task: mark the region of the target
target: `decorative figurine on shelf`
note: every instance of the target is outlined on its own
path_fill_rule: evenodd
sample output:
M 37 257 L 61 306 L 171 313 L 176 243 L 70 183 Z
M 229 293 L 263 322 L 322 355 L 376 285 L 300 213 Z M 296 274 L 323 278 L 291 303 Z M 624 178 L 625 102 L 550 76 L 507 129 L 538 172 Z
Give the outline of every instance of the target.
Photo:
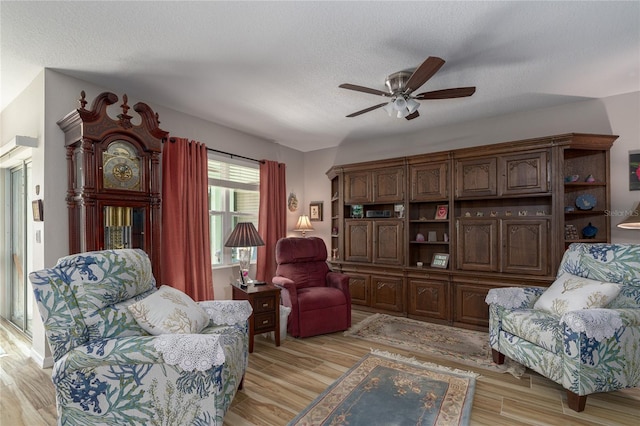
M 589 224 L 585 227 L 582 230 L 583 237 L 586 239 L 594 239 L 598 231 L 597 227 L 593 226 L 591 222 L 589 222 Z
M 338 260 L 338 248 L 333 248 L 332 251 L 332 260 Z
M 416 236 L 416 241 L 419 242 L 424 242 L 425 240 L 425 236 L 423 234 L 419 233 Z
M 596 181 L 593 175 L 591 174 L 589 174 L 585 180 L 585 182 L 587 182 L 591 183 Z

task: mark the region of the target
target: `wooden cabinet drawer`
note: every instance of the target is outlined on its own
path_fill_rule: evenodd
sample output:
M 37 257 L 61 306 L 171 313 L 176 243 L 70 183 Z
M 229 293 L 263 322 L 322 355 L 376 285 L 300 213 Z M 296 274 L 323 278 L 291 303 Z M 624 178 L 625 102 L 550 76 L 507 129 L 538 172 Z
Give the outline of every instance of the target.
M 253 308 L 255 313 L 268 312 L 273 312 L 275 309 L 275 304 L 276 302 L 274 296 L 268 296 L 264 297 L 256 297 Z
M 254 321 L 254 328 L 256 333 L 259 334 L 262 330 L 266 331 L 270 331 L 275 329 L 276 321 L 275 314 L 274 312 L 265 313 L 255 314 Z

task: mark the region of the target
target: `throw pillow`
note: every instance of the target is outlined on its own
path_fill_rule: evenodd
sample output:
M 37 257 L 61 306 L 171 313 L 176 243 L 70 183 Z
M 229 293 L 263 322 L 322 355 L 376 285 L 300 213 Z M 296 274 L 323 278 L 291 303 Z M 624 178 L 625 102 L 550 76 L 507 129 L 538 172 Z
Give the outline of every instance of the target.
M 128 309 L 134 317 L 136 321 L 144 330 L 153 335 L 170 334 L 185 334 L 201 332 L 209 323 L 209 317 L 203 309 L 187 295 L 179 290 L 163 284 L 157 291 L 141 300 L 128 306 Z
M 564 273 L 546 290 L 535 303 L 534 308 L 547 311 L 560 316 L 567 312 L 584 309 L 595 308 L 603 308 L 618 295 L 621 289 L 621 284 L 604 282 L 573 275 L 569 273 Z

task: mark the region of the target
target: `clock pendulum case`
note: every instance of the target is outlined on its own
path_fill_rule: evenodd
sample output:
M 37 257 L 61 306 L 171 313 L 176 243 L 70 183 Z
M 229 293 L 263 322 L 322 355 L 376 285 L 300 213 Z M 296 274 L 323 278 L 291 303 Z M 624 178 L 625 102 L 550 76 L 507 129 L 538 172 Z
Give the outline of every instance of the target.
M 151 260 L 154 276 L 160 281 L 160 227 L 161 223 L 160 156 L 163 141 L 169 134 L 159 128 L 158 116 L 144 103 L 138 102 L 132 107 L 140 116 L 141 121 L 139 125 L 132 124 L 130 116 L 127 95 L 123 95 L 122 112 L 113 120 L 107 113 L 107 107 L 117 102 L 119 97 L 109 92 L 103 92 L 94 99 L 90 109 L 86 109 L 85 91 L 81 91 L 80 108 L 71 112 L 57 123 L 64 132 L 67 157 L 68 182 L 67 203 L 69 212 L 70 254 L 105 249 L 134 248 L 144 249 Z

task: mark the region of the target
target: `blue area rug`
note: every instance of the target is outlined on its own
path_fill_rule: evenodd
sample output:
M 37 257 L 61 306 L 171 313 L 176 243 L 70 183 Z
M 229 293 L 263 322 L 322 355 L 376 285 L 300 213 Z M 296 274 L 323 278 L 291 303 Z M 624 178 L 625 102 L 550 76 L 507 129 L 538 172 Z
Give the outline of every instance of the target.
M 420 362 L 414 359 L 375 350 L 363 358 L 335 382 L 289 423 L 289 426 L 327 426 L 332 425 L 367 426 L 382 425 L 386 426 L 417 425 L 468 425 L 477 374 L 465 371 L 452 369 L 434 364 Z

